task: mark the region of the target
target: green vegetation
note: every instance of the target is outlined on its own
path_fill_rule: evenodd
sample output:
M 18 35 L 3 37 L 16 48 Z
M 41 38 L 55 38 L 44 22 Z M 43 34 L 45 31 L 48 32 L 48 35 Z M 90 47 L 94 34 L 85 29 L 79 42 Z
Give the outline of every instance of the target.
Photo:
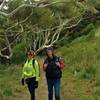
M 23 62 L 24 61 L 25 61 L 26 56 L 25 51 L 25 47 L 26 47 L 24 43 L 23 43 L 16 45 L 13 49 L 13 55 L 11 59 L 12 63 L 15 64 L 19 64 Z
M 66 47 L 67 46 L 61 47 L 61 48 L 57 50 L 59 55 L 60 54 L 63 58 L 64 57 L 66 64 L 66 69 L 65 67 L 63 76 L 66 82 L 64 82 L 66 87 L 66 90 L 63 92 L 66 92 L 65 98 L 66 97 L 70 98 L 68 100 L 71 98 L 71 100 L 99 100 L 100 96 L 100 76 L 99 78 L 100 72 L 100 38 L 98 37 L 91 37 L 93 38 L 88 40 L 88 39 L 90 35 L 87 35 L 74 40 L 71 44 Z M 71 93 L 67 93 L 70 91 L 71 91 Z M 64 90 L 64 85 L 63 88 Z
M 100 96 L 100 76 L 99 78 L 100 72 L 100 38 L 96 37 L 91 37 L 93 38 L 88 40 L 89 36 L 88 35 L 76 39 L 68 45 L 66 47 L 66 45 L 56 50 L 58 54 L 62 56 L 65 60 L 66 66 L 63 72 L 62 87 L 62 97 L 65 98 L 67 97 L 72 100 L 99 100 Z M 5 67 L 3 64 L 1 67 L 0 65 L 0 91 L 5 98 L 7 96 L 12 97 L 16 95 L 16 94 L 18 95 L 22 94 L 24 89 L 21 85 L 20 81 L 21 75 L 21 66 L 23 65 L 16 65 L 18 66 L 13 65 Z M 74 71 L 78 71 L 76 75 L 75 75 Z M 16 97 L 15 97 L 16 99 L 18 98 Z M 67 94 L 64 94 L 65 93 Z
M 49 46 L 54 46 L 57 53 L 65 59 L 66 66 L 63 72 L 62 85 L 62 100 L 66 98 L 69 100 L 100 100 L 100 0 L 41 0 L 37 1 L 33 0 L 5 0 L 0 1 L 0 99 L 4 98 L 4 100 L 22 100 L 21 97 L 27 100 L 26 93 L 26 89 L 22 87 L 20 82 L 22 65 L 26 58 L 26 52 L 31 49 L 34 49 L 38 57 L 37 58 L 41 60 L 42 54 L 44 54 L 44 50 Z M 44 94 L 46 90 L 42 87 L 45 87 L 43 83 L 44 78 L 40 84 Z M 4 1 L 2 5 L 1 6 L 2 1 Z M 8 62 L 12 64 L 10 66 Z M 37 96 L 40 97 L 41 95 Z M 39 92 L 40 93 L 41 89 Z
M 24 56 L 21 51 L 20 53 L 18 50 L 14 50 L 21 44 L 25 43 L 25 47 L 24 53 L 26 53 L 26 51 L 30 49 L 33 49 L 37 52 L 35 53 L 40 53 L 46 46 L 58 44 L 58 41 L 63 39 L 67 39 L 69 38 L 73 40 L 74 39 L 77 37 L 88 34 L 95 26 L 95 24 L 99 23 L 100 17 L 99 18 L 100 12 L 99 6 L 100 4 L 100 0 L 87 0 L 89 1 L 84 0 L 83 2 L 80 0 L 41 0 L 37 1 L 33 0 L 8 0 L 7 2 L 3 4 L 0 8 L 0 55 L 2 57 L 12 59 L 14 63 L 20 63 L 21 59 L 22 56 L 22 60 Z M 21 56 L 19 59 L 19 61 L 15 61 L 15 57 L 16 59 L 18 55 L 22 55 Z M 19 54 L 17 53 L 18 51 L 19 53 Z
M 21 76 L 21 66 L 19 65 L 20 66 L 14 65 L 12 65 L 10 66 L 5 69 L 1 69 L 0 72 L 0 92 L 4 99 L 5 100 L 5 96 L 6 97 L 9 99 L 8 97 L 10 97 L 14 96 L 18 93 L 23 93 L 23 87 L 22 87 L 20 82 Z M 0 66 L 0 68 L 2 67 L 4 66 Z M 2 100 L 1 98 L 0 100 Z
M 59 54 L 63 57 L 64 57 L 67 67 L 70 71 L 71 72 L 76 75 L 79 79 L 94 79 L 96 76 L 96 78 L 98 77 L 97 81 L 100 81 L 100 79 L 98 75 L 100 72 L 100 67 L 99 69 L 100 63 L 100 46 L 99 48 L 100 43 L 100 39 L 97 37 L 91 37 L 90 33 L 89 35 L 81 37 L 77 39 L 76 39 L 72 42 L 71 42 L 70 46 L 67 47 L 65 46 L 59 49 L 58 50 Z M 76 72 L 76 73 L 73 72 L 77 71 Z

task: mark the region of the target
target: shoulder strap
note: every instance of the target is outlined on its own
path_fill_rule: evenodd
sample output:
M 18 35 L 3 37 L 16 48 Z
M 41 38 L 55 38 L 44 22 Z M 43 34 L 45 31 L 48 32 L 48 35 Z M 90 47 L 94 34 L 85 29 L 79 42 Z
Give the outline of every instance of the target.
M 33 62 L 32 62 L 34 70 L 36 70 L 34 66 L 35 64 L 35 59 L 33 59 Z M 39 67 L 39 77 L 40 75 L 40 65 Z
M 34 68 L 35 60 L 36 59 L 33 59 L 32 64 L 33 64 L 33 68 Z

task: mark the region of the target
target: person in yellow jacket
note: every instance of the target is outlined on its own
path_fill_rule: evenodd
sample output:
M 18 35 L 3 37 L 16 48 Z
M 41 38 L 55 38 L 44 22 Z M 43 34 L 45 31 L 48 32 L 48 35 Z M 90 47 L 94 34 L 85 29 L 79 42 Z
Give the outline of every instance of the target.
M 34 59 L 35 54 L 34 51 L 33 52 L 32 50 L 28 52 L 27 55 L 28 57 L 24 65 L 22 72 L 22 78 L 21 82 L 23 86 L 25 83 L 26 83 L 28 87 L 31 97 L 31 100 L 35 100 L 35 89 L 38 88 L 38 84 L 39 78 L 40 77 L 39 74 L 40 73 L 39 70 L 39 65 L 37 61 L 37 60 Z

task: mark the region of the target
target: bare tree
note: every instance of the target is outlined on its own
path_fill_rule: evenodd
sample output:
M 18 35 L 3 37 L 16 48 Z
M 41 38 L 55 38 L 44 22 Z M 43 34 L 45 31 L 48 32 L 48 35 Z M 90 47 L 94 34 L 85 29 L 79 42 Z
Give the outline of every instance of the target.
M 50 47 L 48 46 L 53 46 L 55 43 L 59 41 L 59 36 L 61 40 L 64 36 L 62 37 L 60 37 L 62 32 L 62 30 L 67 29 L 68 29 L 72 28 L 76 26 L 83 20 L 81 16 L 80 19 L 75 23 L 71 25 L 69 24 L 72 20 L 78 18 L 76 17 L 73 18 L 64 20 L 63 22 L 60 17 L 59 20 L 59 25 L 52 28 L 43 30 L 39 29 L 38 30 L 40 31 L 33 31 L 33 35 L 31 36 L 34 38 L 28 38 L 26 34 L 26 37 L 24 37 L 28 39 L 28 41 L 26 39 L 26 42 L 29 42 L 28 44 L 31 50 L 32 46 L 36 52 L 37 53 L 44 49 L 45 48 Z M 23 22 L 24 24 L 30 17 L 33 13 L 33 10 L 25 19 L 19 22 L 18 22 L 13 25 L 9 27 L 8 27 L 4 33 L 5 41 L 6 41 L 5 45 L 6 43 L 5 47 L 1 48 L 0 52 L 0 56 L 4 57 L 8 59 L 10 59 L 11 58 L 13 53 L 12 52 L 12 47 L 13 49 L 12 45 L 15 44 L 16 46 L 15 42 L 17 38 L 18 40 L 18 38 L 20 35 L 20 34 L 24 32 L 23 26 Z M 0 14 L 7 17 L 14 15 L 15 13 L 24 7 L 29 7 L 33 8 L 37 7 L 41 8 L 45 7 L 58 3 L 65 3 L 65 1 L 57 1 L 50 3 L 46 3 L 46 4 L 42 2 L 41 4 L 40 2 L 40 4 L 36 2 L 31 4 L 32 3 L 28 4 L 23 4 L 18 7 L 11 12 L 10 13 L 6 13 L 1 10 L 2 9 L 4 5 L 6 0 L 4 0 L 2 3 L 1 9 L 0 10 Z M 14 38 L 13 42 L 10 42 L 8 36 L 8 34 L 7 33 L 17 26 L 20 26 L 20 31 L 17 31 L 16 38 Z M 2 51 L 6 50 L 7 48 L 9 51 L 9 55 L 6 55 L 2 54 Z M 66 33 L 65 35 L 67 36 Z M 28 32 L 27 33 L 28 35 Z
M 64 20 L 65 21 L 60 22 L 60 25 L 52 28 L 50 29 L 39 31 L 34 33 L 36 34 L 40 34 L 38 36 L 36 35 L 38 37 L 34 37 L 34 41 L 33 45 L 34 49 L 36 52 L 37 53 L 46 48 L 52 46 L 60 40 L 58 39 L 61 39 L 66 36 L 68 36 L 67 32 L 64 36 L 60 37 L 62 33 L 62 30 L 67 29 L 73 28 L 74 27 L 78 25 L 83 19 L 81 18 L 74 24 L 73 24 L 69 26 L 66 25 L 69 24 L 72 20 L 78 18 L 76 17 L 73 18 Z
M 67 29 L 73 28 L 74 27 L 78 25 L 83 19 L 81 18 L 74 24 L 73 24 L 69 26 L 67 26 L 70 22 L 76 19 L 78 17 L 74 17 L 74 18 L 63 20 L 65 21 L 61 21 L 59 26 L 55 26 L 55 27 L 49 29 L 43 30 L 37 29 L 40 31 L 33 31 L 33 33 L 31 37 L 34 37 L 32 38 L 31 38 L 26 35 L 22 38 L 26 38 L 26 42 L 29 42 L 27 43 L 29 46 L 31 50 L 33 47 L 36 52 L 37 53 L 46 48 L 52 46 L 60 40 L 58 39 L 61 39 L 69 34 L 65 34 L 65 36 L 61 37 L 60 38 L 62 31 L 62 30 Z M 0 50 L 0 56 L 5 57 L 8 59 L 10 59 L 13 53 L 12 52 L 12 45 L 15 44 L 16 38 L 17 40 L 19 35 L 20 36 L 23 31 L 23 25 L 22 27 L 21 22 L 24 22 L 22 21 L 20 22 L 19 22 L 22 28 L 21 27 L 20 33 L 18 32 L 20 34 L 16 34 L 16 37 L 13 42 L 10 43 L 8 38 L 7 31 L 12 28 L 17 26 L 16 25 L 16 23 L 14 26 L 7 28 L 6 32 L 4 34 L 6 42 L 6 47 L 5 47 Z M 5 50 L 6 49 L 8 49 L 10 54 L 8 55 L 3 55 L 1 52 Z M 29 34 L 28 31 L 27 34 Z

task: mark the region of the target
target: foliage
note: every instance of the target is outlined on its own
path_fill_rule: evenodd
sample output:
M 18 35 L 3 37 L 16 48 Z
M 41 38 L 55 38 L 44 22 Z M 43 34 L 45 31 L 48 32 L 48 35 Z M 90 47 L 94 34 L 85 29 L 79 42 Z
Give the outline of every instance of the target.
M 99 95 L 100 93 L 100 87 L 99 86 L 94 88 L 94 92 Z
M 62 83 L 62 97 L 65 98 L 67 97 L 68 99 L 75 100 L 85 100 L 83 99 L 90 100 L 94 100 L 97 98 L 98 98 L 97 100 L 99 100 L 99 97 L 100 90 L 99 86 L 100 82 L 100 76 L 99 78 L 100 72 L 99 62 L 100 58 L 100 46 L 99 48 L 100 42 L 100 38 L 96 37 L 88 39 L 89 38 L 88 34 L 87 36 L 83 36 L 76 39 L 72 42 L 67 44 L 68 43 L 64 41 L 65 45 L 56 50 L 56 51 L 59 55 L 65 59 L 65 62 L 66 66 L 63 72 Z M 19 84 L 21 75 L 21 71 L 22 69 L 20 66 L 22 65 L 15 66 L 17 65 L 12 65 L 5 67 L 5 69 L 4 70 L 0 64 L 0 87 L 1 93 L 3 93 L 4 98 L 5 96 L 12 97 L 17 93 L 17 96 L 21 94 L 23 94 L 24 88 Z M 77 68 L 79 71 L 79 73 L 75 77 L 73 73 Z M 23 47 L 23 45 L 19 44 L 20 45 L 19 47 Z M 24 50 L 25 49 L 21 48 L 20 50 Z M 10 77 L 8 79 L 8 76 L 12 76 Z M 8 84 L 10 88 L 6 88 L 8 87 Z M 39 59 L 41 59 L 40 57 Z
M 1 68 L 0 71 L 0 93 L 2 93 L 3 97 L 4 97 L 8 96 L 6 97 L 13 96 L 16 91 L 19 90 L 21 90 L 18 92 L 23 91 L 23 88 L 20 86 L 18 86 L 20 81 L 21 72 L 21 68 L 18 68 L 20 67 L 13 65 L 11 65 L 7 67 L 6 68 L 1 70 Z M 0 68 L 2 67 L 0 64 Z
M 98 27 L 100 27 L 98 23 L 99 23 L 100 19 L 99 17 L 100 13 L 100 0 L 86 0 L 82 2 L 80 1 L 82 0 L 43 0 L 43 2 L 36 2 L 33 0 L 10 0 L 8 1 L 7 1 L 4 8 L 0 10 L 0 52 L 1 50 L 0 55 L 1 58 L 1 53 L 6 56 L 7 60 L 10 53 L 11 52 L 12 53 L 11 60 L 12 64 L 16 64 L 19 66 L 13 65 L 0 65 L 0 95 L 7 96 L 7 97 L 17 95 L 14 93 L 23 94 L 23 91 L 25 91 L 21 85 L 19 84 L 21 75 L 21 71 L 22 69 L 19 64 L 23 63 L 25 61 L 26 57 L 25 53 L 28 49 L 32 49 L 34 48 L 34 44 L 38 40 L 42 40 L 40 42 L 44 43 L 44 40 L 49 40 L 48 44 L 50 44 L 50 39 L 52 40 L 55 35 L 51 35 L 55 33 L 56 33 L 57 29 L 60 30 L 61 26 L 60 27 L 58 26 L 64 24 L 63 22 L 69 21 L 67 22 L 70 22 L 66 24 L 61 31 L 57 31 L 62 33 L 59 37 L 59 40 L 61 40 L 56 42 L 57 49 L 57 53 L 62 56 L 65 60 L 66 67 L 65 68 L 63 72 L 63 76 L 62 93 L 64 98 L 67 98 L 66 97 L 70 100 L 99 100 L 100 89 L 99 85 L 100 85 L 100 50 L 100 37 L 95 35 L 95 32 Z M 23 5 L 24 4 L 28 5 L 29 6 L 24 6 L 20 8 L 20 9 L 16 11 L 17 8 Z M 38 41 L 36 45 L 36 49 L 39 49 L 39 41 Z M 49 38 L 46 38 L 49 32 L 50 34 Z M 45 5 L 49 5 L 50 6 L 42 7 Z M 65 38 L 61 41 L 62 37 L 64 37 Z M 56 3 L 53 3 L 57 1 L 60 1 Z M 78 20 L 79 22 L 77 25 Z M 75 26 L 72 25 L 76 24 Z M 35 7 L 34 5 L 35 2 Z M 12 12 L 15 11 L 14 13 Z
M 64 31 L 63 30 L 59 32 L 62 34 L 59 38 L 60 39 L 67 34 L 73 34 L 70 36 L 74 37 L 89 33 L 89 29 L 94 27 L 93 26 L 93 25 L 90 20 L 91 20 L 93 17 L 99 13 L 98 9 L 96 9 L 100 3 L 99 0 L 95 0 L 97 1 L 94 4 L 94 0 L 90 0 L 86 2 L 81 2 L 78 0 L 48 0 L 36 2 L 33 0 L 10 0 L 5 3 L 8 3 L 4 5 L 8 9 L 3 8 L 0 13 L 0 26 L 1 24 L 0 31 L 0 41 L 1 49 L 0 51 L 5 50 L 4 48 L 8 49 L 8 51 L 10 51 L 5 54 L 10 57 L 9 54 L 11 52 L 10 48 L 7 47 L 8 44 L 12 44 L 11 45 L 12 50 L 14 47 L 20 43 L 24 42 L 30 46 L 27 47 L 32 47 L 33 49 L 34 39 L 34 38 L 40 38 L 39 35 L 33 35 L 37 32 L 41 34 L 44 33 L 44 31 L 42 33 L 41 30 L 44 30 L 51 29 L 63 24 L 64 21 L 65 23 L 65 20 L 69 20 L 73 18 L 75 18 L 64 26 Z M 52 34 L 57 31 L 56 30 L 57 28 L 53 30 L 46 31 L 45 32 L 50 33 Z M 76 26 L 77 27 L 72 27 L 68 29 L 65 28 L 66 27 L 73 26 L 73 24 L 76 24 Z M 83 21 L 77 24 L 76 23 L 81 19 L 83 20 Z M 90 17 L 90 19 L 84 20 L 88 17 Z M 6 39 L 5 37 L 5 31 L 7 35 Z M 40 48 L 37 46 L 36 50 L 38 50 Z M 47 6 L 45 8 L 45 5 L 49 5 Z M 27 36 L 27 35 L 31 35 L 28 37 Z M 51 38 L 49 39 L 52 39 L 52 35 Z M 28 41 L 27 42 L 27 37 L 28 39 Z M 2 14 L 3 12 L 4 16 Z M 50 44 L 50 43 L 51 42 L 47 43 Z M 35 44 L 38 45 L 38 44 L 39 43 Z M 41 39 L 37 39 L 39 40 Z M 57 3 L 54 3 L 55 2 Z M 26 5 L 28 6 L 25 6 Z M 83 27 L 80 27 L 81 26 Z M 75 30 L 77 31 L 74 31 Z M 4 53 L 3 54 L 4 56 Z
M 4 91 L 3 94 L 3 95 L 8 96 L 12 96 L 13 93 L 11 88 L 8 87 L 10 86 L 7 86 Z
M 11 59 L 12 61 L 12 63 L 19 64 L 23 62 L 23 60 L 24 62 L 26 57 L 25 52 L 25 48 L 26 48 L 24 43 L 23 43 L 21 44 L 20 44 L 14 47 L 13 50 L 13 55 Z
M 91 35 L 86 35 L 88 36 L 84 36 L 74 40 L 68 47 L 66 46 L 65 46 L 58 51 L 60 51 L 60 55 L 65 58 L 66 65 L 67 65 L 69 70 L 73 73 L 76 71 L 77 71 L 78 76 L 81 80 L 82 78 L 85 79 L 92 79 L 96 77 L 94 76 L 98 77 L 95 75 L 99 75 L 97 74 L 98 72 L 98 70 L 100 70 L 98 65 L 99 63 L 99 59 L 100 59 L 99 55 L 100 51 L 99 53 L 100 50 L 99 45 L 100 42 L 98 38 L 97 40 L 97 38 L 92 36 L 92 37 L 91 39 Z M 97 78 L 96 81 L 99 81 Z

